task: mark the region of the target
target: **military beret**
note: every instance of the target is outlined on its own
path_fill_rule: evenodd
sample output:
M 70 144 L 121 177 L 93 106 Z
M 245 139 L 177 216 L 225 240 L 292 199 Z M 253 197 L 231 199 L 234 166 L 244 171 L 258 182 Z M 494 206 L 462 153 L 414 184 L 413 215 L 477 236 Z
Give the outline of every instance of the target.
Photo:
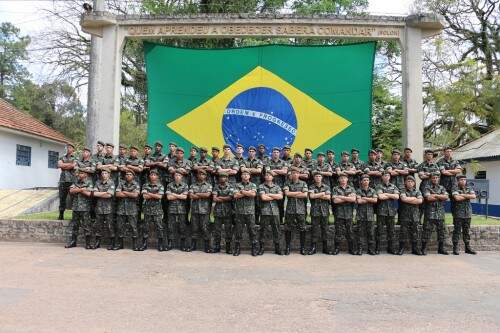
M 345 155 L 350 156 L 349 152 L 345 151 L 342 151 L 341 155 Z
M 219 178 L 224 177 L 228 177 L 228 176 L 227 172 L 220 172 L 218 175 Z
M 462 175 L 457 175 L 456 178 L 457 180 L 465 178 L 466 180 L 467 177 L 465 175 L 461 174 Z
M 135 172 L 131 169 L 127 169 L 125 172 L 125 174 L 131 173 L 131 174 L 135 176 Z
M 289 168 L 290 172 L 300 172 L 301 170 L 300 168 L 293 166 Z
M 200 147 L 200 152 L 207 152 L 208 151 L 206 147 Z
M 258 148 L 263 148 L 261 147 L 266 148 L 264 144 L 260 144 L 259 143 Z
M 138 146 L 132 145 L 130 146 L 130 150 L 134 150 L 138 151 L 139 149 L 136 147 Z
M 300 153 L 296 152 L 294 155 L 294 159 L 296 157 L 302 158 L 302 155 Z
M 408 151 L 413 152 L 411 148 L 407 147 L 403 149 L 405 150 L 403 151 Z
M 127 149 L 127 147 L 125 145 L 121 144 L 119 145 L 119 149 Z
M 152 149 L 151 145 L 147 144 L 146 145 L 145 143 L 144 148 L 148 148 Z
M 184 154 L 184 149 L 182 147 L 178 147 L 177 146 L 176 151 L 182 151 Z
M 99 140 L 98 142 L 97 140 L 97 144 L 103 146 L 105 146 L 105 143 L 104 142 Z
M 351 149 L 351 154 L 357 152 L 355 153 L 359 153 L 359 150 L 355 148 Z
M 241 144 L 239 143 L 235 146 L 238 148 L 239 147 L 243 148 L 245 147 Z
M 155 144 L 155 146 L 162 146 L 163 148 L 163 145 L 161 141 L 156 141 Z
M 431 177 L 436 177 L 434 176 L 440 177 L 441 173 L 440 175 L 440 172 L 432 172 L 431 175 Z
M 323 176 L 322 175 L 320 171 L 313 171 L 312 173 L 313 177 L 317 175 Z
M 443 146 L 443 151 L 447 150 L 451 150 L 453 149 L 449 146 L 445 146 L 444 148 Z
M 246 169 L 245 169 L 241 171 L 241 174 L 246 174 L 244 173 L 249 174 L 250 174 L 250 171 Z
M 214 146 L 214 147 L 211 148 L 212 151 L 220 151 L 220 149 L 219 148 Z
M 393 149 L 391 153 L 394 154 L 401 154 L 401 152 L 397 149 Z
M 338 177 L 339 178 L 345 177 L 346 179 L 348 177 L 347 174 L 342 172 L 342 173 L 339 174 Z
M 313 152 L 312 149 L 308 148 L 306 148 L 304 149 L 304 153 L 307 152 L 311 152 L 312 153 Z
M 431 153 L 429 154 L 434 154 L 434 152 L 430 149 L 425 149 L 424 152 L 426 154 Z
M 369 154 L 377 154 L 377 151 L 373 149 L 370 149 L 369 152 Z
M 70 146 L 74 148 L 75 148 L 74 144 L 70 143 L 66 143 L 66 146 Z
M 199 174 L 205 174 L 206 176 L 207 172 L 205 169 L 198 169 L 197 172 Z
M 404 179 L 406 180 L 410 180 L 415 181 L 415 178 L 413 176 L 409 175 Z
M 223 149 L 229 148 L 230 150 L 231 148 L 231 146 L 227 144 L 225 144 L 224 146 L 223 144 Z
M 189 149 L 197 151 L 198 153 L 198 148 L 195 146 L 193 146 Z
M 85 147 L 81 150 L 91 152 L 91 149 L 89 147 Z
M 283 150 L 287 149 L 285 150 L 291 150 L 291 147 L 288 145 L 284 145 L 283 148 Z
M 150 176 L 152 174 L 160 175 L 159 174 L 158 170 L 154 169 L 149 172 Z
M 380 148 L 376 148 L 377 153 L 382 152 L 384 151 Z
M 320 156 L 324 156 L 326 155 L 322 152 L 319 152 L 315 155 Z
M 274 147 L 273 146 L 272 151 L 280 151 L 282 150 L 278 147 Z
M 113 147 L 114 149 L 114 144 L 110 143 L 106 143 L 105 146 Z
M 264 173 L 264 175 L 270 175 L 274 177 L 274 176 L 271 170 L 266 170 Z
M 171 145 L 177 147 L 178 146 L 175 142 L 171 141 L 170 143 L 169 141 L 169 147 Z
M 382 173 L 382 175 L 386 175 L 386 174 L 390 176 L 391 175 L 389 171 L 388 170 L 384 170 Z
M 361 175 L 360 179 L 362 180 L 363 179 L 367 179 L 365 178 L 370 179 L 370 176 L 368 174 L 364 174 L 362 175 Z
M 248 149 L 248 151 L 252 150 L 256 151 L 256 148 L 253 146 L 249 146 Z
M 333 150 L 329 149 L 325 152 L 328 154 L 329 153 L 335 154 L 335 152 Z

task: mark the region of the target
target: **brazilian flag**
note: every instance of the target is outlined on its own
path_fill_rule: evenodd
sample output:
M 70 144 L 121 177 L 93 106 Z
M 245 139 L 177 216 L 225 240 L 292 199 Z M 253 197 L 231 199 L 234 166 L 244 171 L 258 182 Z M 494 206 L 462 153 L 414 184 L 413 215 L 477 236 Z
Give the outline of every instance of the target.
M 376 42 L 332 46 L 299 46 L 277 45 L 224 49 L 191 49 L 171 47 L 145 42 L 145 51 L 148 91 L 148 142 L 159 140 L 166 142 L 173 141 L 186 148 L 191 146 L 220 147 L 227 143 L 233 147 L 240 142 L 246 147 L 263 143 L 268 149 L 290 145 L 293 151 L 301 152 L 307 147 L 317 152 L 332 149 L 337 152 L 355 147 L 366 153 L 371 144 L 372 75 Z

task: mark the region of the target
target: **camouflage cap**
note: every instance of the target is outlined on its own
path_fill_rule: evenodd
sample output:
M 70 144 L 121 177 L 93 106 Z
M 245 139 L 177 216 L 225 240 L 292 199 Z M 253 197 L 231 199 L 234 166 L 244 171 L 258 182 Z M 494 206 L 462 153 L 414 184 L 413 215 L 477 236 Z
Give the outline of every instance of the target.
M 383 171 L 382 172 L 382 177 L 383 175 L 387 175 L 391 176 L 391 175 L 390 171 L 386 170 L 385 170 Z
M 377 148 L 375 149 L 377 153 L 383 152 L 384 151 L 380 148 Z
M 184 149 L 181 147 L 177 147 L 176 150 L 176 152 L 180 151 L 184 153 Z
M 240 143 L 239 142 L 236 146 L 236 148 L 244 148 L 244 146 Z
M 367 174 L 362 174 L 360 178 L 361 180 L 366 179 L 370 179 L 370 176 Z
M 114 149 L 114 144 L 112 143 L 106 143 L 105 146 L 113 147 Z
M 433 150 L 429 149 L 425 149 L 424 152 L 426 154 L 434 154 Z
M 306 152 L 311 152 L 312 154 L 313 150 L 309 148 L 305 148 L 304 150 L 304 154 Z
M 241 175 L 246 174 L 250 174 L 250 171 L 246 169 L 245 169 L 241 171 Z
M 248 149 L 249 152 L 251 150 L 256 151 L 256 148 L 253 146 L 249 146 Z
M 391 153 L 394 154 L 401 154 L 400 150 L 396 149 L 393 149 Z
M 163 148 L 163 145 L 161 141 L 156 141 L 154 145 L 157 146 L 162 146 Z
M 326 153 L 320 152 L 319 152 L 315 155 L 318 156 L 323 156 L 324 158 L 325 154 Z
M 289 171 L 292 172 L 299 172 L 301 171 L 300 168 L 293 166 L 289 168 Z
M 447 150 L 451 150 L 453 149 L 449 146 L 444 146 L 443 149 L 443 151 Z
M 205 169 L 198 169 L 197 172 L 197 174 L 205 174 L 206 176 L 207 172 Z
M 377 151 L 373 149 L 370 149 L 369 152 L 369 154 L 377 154 Z
M 208 152 L 207 148 L 205 147 L 201 147 L 199 148 L 200 152 L 206 152 L 204 153 Z
M 91 149 L 89 147 L 85 147 L 81 150 L 84 151 L 86 151 L 91 152 Z
M 333 150 L 329 149 L 325 152 L 328 154 L 330 153 L 335 154 L 335 152 Z
M 351 154 L 354 153 L 359 153 L 359 150 L 356 148 L 352 148 L 351 150 Z
M 270 175 L 274 177 L 273 172 L 272 174 L 272 170 L 266 170 L 264 173 L 264 175 Z
M 159 171 L 155 169 L 154 169 L 150 171 L 149 174 L 149 175 L 156 174 L 154 175 L 159 175 Z
M 227 148 L 231 149 L 231 146 L 227 144 L 224 144 L 223 147 L 223 149 L 227 149 Z
M 461 179 L 465 179 L 463 178 L 467 179 L 467 177 L 465 175 L 461 174 L 459 175 L 457 175 L 456 178 L 457 180 Z
M 285 150 L 291 150 L 291 147 L 288 145 L 284 145 L 282 149 Z
M 144 148 L 148 148 L 152 149 L 152 146 L 148 144 L 146 144 L 145 143 Z
M 217 147 L 214 146 L 210 149 L 213 151 L 218 151 L 219 153 L 220 149 Z
M 410 180 L 415 181 L 415 178 L 413 176 L 409 175 L 404 179 L 406 180 Z
M 105 146 L 105 143 L 104 142 L 99 140 L 98 142 L 97 140 L 97 144 L 103 146 Z
M 406 148 L 405 146 L 404 151 L 408 151 L 413 152 L 411 148 L 407 147 Z
M 225 177 L 229 177 L 228 176 L 227 172 L 220 172 L 218 175 L 219 178 Z
M 138 151 L 139 149 L 136 147 L 138 146 L 132 145 L 130 146 L 130 150 L 134 150 Z
M 275 147 L 272 148 L 272 151 L 278 151 L 278 152 L 282 150 L 280 148 L 275 146 Z
M 349 152 L 347 151 L 342 151 L 341 155 L 344 156 L 345 155 L 350 156 Z
M 126 169 L 125 174 L 125 175 L 130 173 L 135 176 L 135 172 L 131 169 Z
M 178 169 L 175 169 L 174 172 L 174 174 L 178 174 L 182 176 L 184 176 L 182 172 Z
M 320 171 L 313 171 L 312 174 L 314 178 L 317 174 L 318 175 L 323 176 Z
M 67 145 L 65 146 L 72 146 L 70 147 L 75 148 L 74 144 L 69 142 L 65 144 Z
M 431 177 L 440 177 L 441 173 L 440 175 L 440 172 L 435 172 L 437 171 L 431 173 Z
M 119 149 L 127 149 L 127 147 L 125 145 L 121 144 L 119 145 Z
M 294 155 L 294 159 L 295 158 L 297 157 L 302 158 L 302 155 L 300 153 L 296 152 Z
M 175 142 L 171 141 L 170 143 L 169 141 L 169 146 L 173 146 L 177 147 L 178 146 Z
M 189 149 L 192 150 L 196 150 L 194 151 L 198 152 L 198 148 L 199 147 L 193 146 Z
M 263 145 L 262 143 L 258 145 L 258 148 L 266 148 L 264 144 Z

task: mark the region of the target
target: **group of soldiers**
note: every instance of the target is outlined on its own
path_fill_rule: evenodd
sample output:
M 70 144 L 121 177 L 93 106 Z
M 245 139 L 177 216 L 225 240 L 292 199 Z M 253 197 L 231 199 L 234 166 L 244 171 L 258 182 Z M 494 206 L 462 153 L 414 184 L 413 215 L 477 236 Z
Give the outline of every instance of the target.
M 64 219 L 67 197 L 71 197 L 73 214 L 70 226 L 71 235 L 66 248 L 76 247 L 79 228 L 83 229 L 86 249 L 99 249 L 105 229 L 110 239 L 108 250 L 124 249 L 124 237 L 131 234 L 133 251 L 147 250 L 150 227 L 156 229 L 158 251 L 167 251 L 176 247 L 187 252 L 197 250 L 198 241 L 203 241 L 203 250 L 208 253 L 220 253 L 223 233 L 225 238 L 225 252 L 236 256 L 240 254 L 240 245 L 244 228 L 248 232 L 252 256 L 263 255 L 266 231 L 270 226 L 276 255 L 290 254 L 292 237 L 295 232 L 299 234 L 301 255 L 316 254 L 322 241 L 322 253 L 335 255 L 339 253 L 341 240 L 346 238 L 349 254 L 360 255 L 365 251 L 371 255 L 380 254 L 381 239 L 386 236 L 388 253 L 402 255 L 409 240 L 414 255 L 426 255 L 428 242 L 435 227 L 437 231 L 438 253 L 448 255 L 445 246 L 445 201 L 450 200 L 453 214 L 453 254 L 459 255 L 459 239 L 462 234 L 466 253 L 475 254 L 469 243 L 471 212 L 470 200 L 475 199 L 475 193 L 467 184 L 460 163 L 452 158 L 452 148 L 444 147 L 442 159 L 435 161 L 434 151 L 426 150 L 423 162 L 419 164 L 412 157 L 412 150 L 406 147 L 402 153 L 394 148 L 388 162 L 384 161 L 383 150 L 369 150 L 368 162 L 361 162 L 358 149 L 342 152 L 340 161 L 336 162 L 334 151 L 318 152 L 314 160 L 312 149 L 305 149 L 304 156 L 296 152 L 292 157 L 290 147 L 274 147 L 268 156 L 264 145 L 247 147 L 247 157 L 243 157 L 246 148 L 239 144 L 233 149 L 225 144 L 221 152 L 218 147 L 212 147 L 210 157 L 207 148 L 192 147 L 186 159 L 184 149 L 171 142 L 165 155 L 162 142 L 144 146 L 141 158 L 137 146 L 126 147 L 120 144 L 118 156 L 113 155 L 114 145 L 99 141 L 94 155 L 89 148 L 84 148 L 79 158 L 75 157 L 74 147 L 68 143 L 66 154 L 57 162 L 61 172 L 59 185 L 60 199 L 60 219 Z M 331 211 L 334 216 L 333 246 L 329 246 L 328 231 Z M 306 248 L 306 217 L 310 214 L 311 232 L 310 246 Z M 396 215 L 400 226 L 398 250 L 394 248 Z M 284 224 L 285 249 L 281 249 L 281 224 Z M 416 188 L 416 174 L 421 179 L 420 187 Z M 419 225 L 423 218 L 422 234 L 419 238 Z

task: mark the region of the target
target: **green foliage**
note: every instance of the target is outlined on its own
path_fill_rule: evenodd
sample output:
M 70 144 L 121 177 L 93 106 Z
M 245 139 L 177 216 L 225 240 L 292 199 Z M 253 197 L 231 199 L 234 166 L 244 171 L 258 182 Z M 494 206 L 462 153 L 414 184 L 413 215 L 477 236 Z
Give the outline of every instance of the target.
M 137 124 L 133 112 L 126 110 L 122 110 L 120 120 L 120 144 L 124 144 L 128 146 L 132 145 L 136 145 L 140 148 L 146 144 L 146 124 Z
M 292 2 L 292 7 L 297 14 L 307 15 L 312 14 L 336 14 L 343 15 L 350 14 L 350 15 L 362 13 L 368 6 L 368 0 L 297 0 Z
M 28 77 L 28 73 L 22 62 L 28 58 L 26 49 L 31 39 L 27 36 L 21 36 L 19 29 L 10 23 L 5 22 L 0 24 L 0 98 L 4 98 L 8 96 L 11 88 L 17 84 L 20 81 Z

